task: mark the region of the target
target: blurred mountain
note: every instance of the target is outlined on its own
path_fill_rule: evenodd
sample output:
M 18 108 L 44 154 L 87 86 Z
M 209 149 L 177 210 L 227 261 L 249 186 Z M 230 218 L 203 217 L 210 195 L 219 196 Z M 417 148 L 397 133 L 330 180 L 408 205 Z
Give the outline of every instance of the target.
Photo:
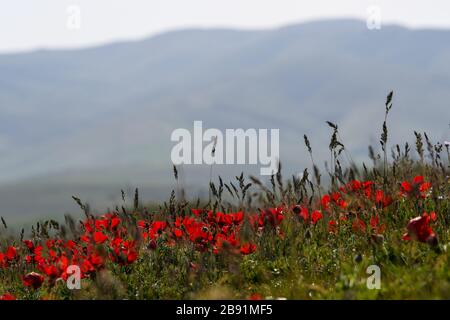
M 412 30 L 397 26 L 384 26 L 379 30 L 367 30 L 365 22 L 354 20 L 331 20 L 294 25 L 272 30 L 247 31 L 233 30 L 184 30 L 166 33 L 140 41 L 116 43 L 105 46 L 78 50 L 41 50 L 33 52 L 0 55 L 0 215 L 8 216 L 64 213 L 76 209 L 70 198 L 71 193 L 84 196 L 102 208 L 111 200 L 120 198 L 120 188 L 140 186 L 152 201 L 160 199 L 175 185 L 171 173 L 170 150 L 174 144 L 170 140 L 170 133 L 177 128 L 192 129 L 194 120 L 203 120 L 205 128 L 280 128 L 281 157 L 285 172 L 291 174 L 302 171 L 309 163 L 304 151 L 302 135 L 309 134 L 317 160 L 328 160 L 328 142 L 329 128 L 323 123 L 327 120 L 339 123 L 342 139 L 355 158 L 362 158 L 366 153 L 368 143 L 377 144 L 383 116 L 385 95 L 395 89 L 394 108 L 389 122 L 392 143 L 411 140 L 413 130 L 425 131 L 437 139 L 443 139 L 450 120 L 450 30 Z M 201 166 L 184 167 L 186 185 L 198 186 L 209 179 L 209 168 Z M 239 172 L 241 167 L 216 168 L 214 172 L 230 176 Z M 248 170 L 257 174 L 259 167 L 254 166 Z

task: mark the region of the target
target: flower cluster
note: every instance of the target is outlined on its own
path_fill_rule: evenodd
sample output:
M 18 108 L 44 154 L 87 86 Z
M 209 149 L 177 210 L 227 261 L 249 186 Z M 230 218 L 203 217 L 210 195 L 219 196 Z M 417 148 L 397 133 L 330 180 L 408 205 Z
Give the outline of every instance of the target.
M 193 244 L 197 250 L 201 252 L 210 251 L 217 255 L 223 249 L 224 245 L 228 248 L 237 250 L 244 254 L 248 254 L 253 253 L 256 249 L 256 245 L 252 243 L 242 243 L 240 237 L 241 228 L 244 222 L 244 212 L 227 213 L 219 212 L 214 212 L 210 210 L 192 209 L 192 216 L 178 216 L 174 222 L 157 220 L 153 221 L 147 220 L 138 220 L 138 226 L 141 230 L 142 238 L 148 242 L 148 247 L 155 250 L 159 244 L 172 246 L 181 242 L 188 242 Z M 249 215 L 249 221 L 256 227 L 262 228 L 265 224 L 265 218 L 274 226 L 280 223 L 282 219 L 282 212 L 275 209 L 271 209 L 267 212 L 262 212 L 257 215 Z
M 23 286 L 29 290 L 37 290 L 45 284 L 53 288 L 60 278 L 65 281 L 69 278 L 68 267 L 74 265 L 79 266 L 81 279 L 94 277 L 96 273 L 112 264 L 121 267 L 128 267 L 138 260 L 142 251 L 182 245 L 186 245 L 201 253 L 208 253 L 218 255 L 224 252 L 240 255 L 248 255 L 257 252 L 258 239 L 265 231 L 284 239 L 283 222 L 288 211 L 285 205 L 251 212 L 240 211 L 227 213 L 203 209 L 192 209 L 175 216 L 169 215 L 157 218 L 152 215 L 126 217 L 113 212 L 97 217 L 91 216 L 80 223 L 80 228 L 76 236 L 71 239 L 61 237 L 41 239 L 37 238 L 24 240 L 21 244 L 10 245 L 0 252 L 0 271 L 10 269 L 22 272 L 19 276 Z M 427 198 L 432 185 L 421 176 L 416 176 L 410 181 L 403 181 L 397 194 L 392 196 L 388 194 L 375 182 L 354 180 L 316 199 L 293 207 L 292 211 L 298 222 L 310 228 L 325 228 L 331 234 L 337 234 L 343 230 L 365 235 L 376 240 L 381 238 L 386 229 L 386 215 L 393 212 L 386 209 L 398 200 L 411 199 L 415 203 Z M 432 230 L 432 224 L 438 219 L 435 212 L 426 213 L 411 219 L 407 225 L 403 240 L 414 240 L 435 245 L 437 241 L 436 233 Z M 6 293 L 0 296 L 0 300 L 11 300 L 16 298 L 13 294 Z M 252 237 L 243 236 L 246 229 L 252 233 Z

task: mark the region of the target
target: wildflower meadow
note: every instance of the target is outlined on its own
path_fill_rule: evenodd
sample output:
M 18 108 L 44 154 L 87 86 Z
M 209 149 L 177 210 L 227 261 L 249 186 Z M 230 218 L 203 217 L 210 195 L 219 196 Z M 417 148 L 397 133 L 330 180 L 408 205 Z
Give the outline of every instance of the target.
M 450 209 L 449 144 L 433 141 L 425 132 L 411 132 L 416 144 L 398 144 L 389 139 L 389 114 L 392 110 L 393 93 L 389 93 L 381 112 L 385 112 L 385 121 L 380 127 L 379 153 L 375 147 L 369 147 L 370 163 L 355 163 L 340 136 L 338 124 L 328 121 L 323 130 L 331 130 L 329 150 L 331 160 L 323 171 L 314 160 L 314 149 L 308 137 L 299 134 L 299 151 L 311 154 L 311 165 L 300 176 L 284 177 L 280 164 L 278 172 L 265 180 L 243 173 L 230 182 L 214 176 L 209 186 L 209 199 L 186 199 L 181 185 L 173 190 L 167 201 L 158 205 L 148 204 L 140 197 L 138 188 L 132 195 L 122 192 L 123 204 L 101 215 L 92 214 L 87 203 L 74 196 L 85 216 L 80 222 L 68 215 L 60 221 L 49 220 L 36 223 L 31 228 L 12 230 L 3 218 L 0 233 L 0 300 L 63 299 L 450 299 Z M 174 182 L 178 179 L 178 166 L 173 166 Z

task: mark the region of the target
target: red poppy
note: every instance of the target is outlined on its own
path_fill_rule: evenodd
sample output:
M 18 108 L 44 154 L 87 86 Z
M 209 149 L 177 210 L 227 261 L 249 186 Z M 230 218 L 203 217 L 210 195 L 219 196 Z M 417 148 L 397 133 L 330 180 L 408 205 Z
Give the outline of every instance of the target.
M 154 221 L 151 228 L 151 235 L 153 236 L 156 234 L 161 234 L 167 227 L 167 223 L 164 221 Z
M 95 221 L 95 226 L 96 230 L 100 230 L 105 229 L 108 227 L 109 223 L 109 221 L 105 219 L 103 219 L 99 220 L 101 219 Z
M 102 267 L 104 262 L 102 257 L 99 255 L 95 253 L 93 253 L 89 259 L 91 263 L 94 267 L 98 268 Z
M 383 200 L 384 196 L 384 192 L 381 190 L 376 190 L 376 201 L 377 203 L 381 203 Z
M 86 231 L 90 233 L 94 230 L 93 229 L 92 225 L 93 221 L 90 219 L 86 220 L 83 224 L 83 227 L 84 225 Z
M 182 237 L 183 233 L 182 230 L 179 229 L 175 229 L 174 231 L 174 235 L 178 238 Z
M 95 269 L 92 263 L 88 260 L 84 260 L 81 265 L 80 267 L 82 272 L 85 274 L 87 274 L 95 271 Z
M 313 225 L 314 223 L 315 225 L 317 221 L 321 220 L 323 216 L 321 212 L 317 210 L 316 210 L 314 211 L 313 211 L 311 215 Z
M 270 225 L 274 227 L 280 225 L 283 219 L 283 211 L 282 207 L 279 207 L 275 208 L 270 208 L 267 210 L 261 213 L 261 218 L 266 218 L 266 221 L 268 221 Z
M 196 216 L 200 216 L 201 212 L 202 214 L 202 209 L 191 209 L 191 212 Z
M 11 246 L 9 247 L 8 248 L 6 252 L 6 258 L 10 261 L 15 260 L 17 257 L 17 249 L 15 247 Z
M 32 287 L 33 289 L 37 289 L 41 287 L 41 286 L 44 281 L 44 277 L 41 275 L 35 272 L 31 272 L 24 276 L 22 280 L 23 280 L 23 284 L 28 287 Z
M 6 301 L 15 300 L 16 300 L 16 297 L 13 295 L 8 293 L 4 293 L 6 294 L 0 296 L 0 300 Z
M 246 255 L 250 254 L 256 251 L 256 245 L 251 243 L 246 243 L 242 245 L 240 249 L 241 254 Z
M 364 195 L 367 197 L 365 198 L 370 198 L 372 194 L 372 188 L 374 184 L 374 182 L 372 181 L 365 181 L 364 183 L 363 181 Z
M 55 278 L 59 275 L 58 270 L 54 265 L 44 266 L 44 271 L 47 276 L 51 278 Z
M 415 176 L 413 179 L 414 184 L 420 184 L 424 183 L 424 177 L 422 176 Z
M 233 216 L 233 220 L 234 224 L 238 225 L 239 224 L 243 221 L 244 215 L 245 214 L 241 211 L 236 213 Z
M 1 251 L 0 253 L 0 268 L 2 268 L 6 267 L 7 259 L 6 261 L 6 257 Z
M 305 222 L 309 219 L 309 215 L 308 210 L 306 207 L 302 207 L 300 210 L 300 217 L 302 217 L 303 218 Z
M 72 240 L 68 240 L 67 243 L 67 247 L 73 249 L 76 245 L 76 243 Z
M 133 250 L 132 250 L 128 253 L 127 257 L 127 261 L 129 265 L 130 264 L 134 262 L 136 259 L 137 261 L 138 256 L 137 252 Z
M 32 241 L 30 240 L 24 240 L 23 242 L 26 246 L 28 249 L 32 251 L 34 249 L 34 245 Z
M 366 225 L 364 221 L 361 219 L 357 217 L 353 220 L 352 229 L 356 232 L 358 232 L 365 233 L 366 229 Z
M 113 217 L 111 220 L 111 229 L 113 229 L 120 224 L 121 221 L 120 218 L 116 217 Z
M 262 300 L 263 298 L 260 294 L 256 293 L 252 294 L 249 298 L 249 300 Z
M 400 194 L 404 196 L 411 196 L 411 195 L 417 198 L 426 198 L 426 193 L 431 187 L 431 183 L 429 182 L 425 182 L 423 176 L 416 176 L 415 178 L 414 176 L 412 183 L 407 182 L 409 181 L 404 181 L 401 183 Z
M 412 191 L 412 187 L 410 183 L 406 181 L 403 181 L 401 184 L 401 186 L 404 192 L 409 193 Z
M 434 212 L 430 212 L 430 215 L 431 219 L 433 222 L 437 220 L 437 216 L 435 212 L 433 211 Z
M 370 226 L 373 232 L 377 233 L 375 234 L 379 234 L 383 233 L 386 227 L 386 225 L 384 224 L 380 224 L 379 217 L 379 215 L 375 214 L 377 215 L 373 215 L 370 219 Z
M 143 220 L 139 220 L 137 223 L 138 227 L 145 229 L 148 228 L 148 224 L 147 222 Z
M 422 242 L 427 242 L 432 244 L 436 243 L 437 239 L 435 234 L 429 224 L 430 222 L 430 217 L 426 212 L 421 216 L 417 217 L 410 220 L 407 226 L 407 233 L 403 235 L 403 240 L 416 240 Z
M 337 231 L 337 225 L 336 221 L 332 220 L 330 220 L 328 224 L 328 231 L 331 233 L 336 233 Z
M 361 182 L 357 180 L 354 180 L 350 183 L 352 191 L 356 191 L 360 190 L 362 186 Z
M 328 210 L 329 208 L 330 201 L 331 199 L 329 195 L 327 194 L 323 196 L 321 200 L 321 204 L 324 210 Z
M 24 257 L 26 258 L 25 259 L 26 263 L 30 264 L 31 263 L 33 262 L 33 256 L 29 255 L 28 255 Z
M 299 217 L 304 218 L 302 219 L 306 222 L 309 218 L 309 216 L 308 209 L 306 207 L 302 207 L 299 205 L 297 205 L 293 207 L 292 210 L 294 213 L 295 214 L 299 215 Z
M 333 192 L 331 195 L 331 200 L 332 198 L 333 202 L 338 203 L 339 199 L 341 198 L 341 194 L 338 192 Z
M 101 244 L 105 242 L 108 238 L 108 237 L 101 232 L 98 231 L 94 233 L 94 242 L 97 244 Z
M 421 184 L 419 188 L 419 191 L 423 193 L 428 191 L 431 187 L 431 183 L 429 182 L 425 182 Z

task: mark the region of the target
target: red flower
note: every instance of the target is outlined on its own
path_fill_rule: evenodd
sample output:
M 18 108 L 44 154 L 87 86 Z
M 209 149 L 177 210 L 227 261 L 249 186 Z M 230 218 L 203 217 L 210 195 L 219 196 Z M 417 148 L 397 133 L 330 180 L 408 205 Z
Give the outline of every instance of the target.
M 405 181 L 401 183 L 400 194 L 404 196 L 411 196 L 411 195 L 417 198 L 421 197 L 422 198 L 426 198 L 426 193 L 431 187 L 431 183 L 429 182 L 425 182 L 423 176 L 416 176 L 415 178 L 414 176 L 412 183 Z
M 240 250 L 241 254 L 246 255 L 250 254 L 256 251 L 256 245 L 251 243 L 245 243 L 245 244 L 241 246 Z
M 201 212 L 202 214 L 202 209 L 191 209 L 191 212 L 196 216 L 200 216 Z
M 419 190 L 422 194 L 423 193 L 427 191 L 431 188 L 431 183 L 429 182 L 425 182 L 421 184 L 419 188 Z
M 415 176 L 413 180 L 414 184 L 420 184 L 424 183 L 424 177 L 422 176 Z
M 263 298 L 260 294 L 256 293 L 252 294 L 249 298 L 249 300 L 262 300 Z
M 152 233 L 155 234 L 161 234 L 167 226 L 167 223 L 163 221 L 154 221 L 152 225 Z
M 23 242 L 27 247 L 31 252 L 34 248 L 34 245 L 32 241 L 30 240 L 24 240 Z
M 100 219 L 102 220 L 96 220 L 95 222 L 95 226 L 96 230 L 100 230 L 105 229 L 108 227 L 109 223 L 109 221 L 105 219 Z
M 233 216 L 233 220 L 234 224 L 238 225 L 239 224 L 243 221 L 244 215 L 245 214 L 241 211 L 236 213 Z
M 85 274 L 95 271 L 95 269 L 92 263 L 88 260 L 84 260 L 81 265 L 80 267 L 82 272 Z
M 97 268 L 98 268 L 102 267 L 104 262 L 102 257 L 99 255 L 95 253 L 93 253 L 90 258 L 89 261 L 90 259 L 91 264 Z
M 299 215 L 305 222 L 309 219 L 309 215 L 308 210 L 306 207 L 302 207 L 298 205 L 294 206 L 293 209 L 292 209 L 294 213 Z
M 368 198 L 370 198 L 372 193 L 372 188 L 374 184 L 374 182 L 372 181 L 365 181 L 364 183 L 363 181 L 364 195 Z
M 328 210 L 329 208 L 330 201 L 331 199 L 329 195 L 327 194 L 323 196 L 321 200 L 321 205 L 322 205 L 324 210 Z
M 139 220 L 137 223 L 138 227 L 145 229 L 148 228 L 148 224 L 147 222 L 143 220 Z
M 0 268 L 2 268 L 6 267 L 6 258 L 4 254 L 0 252 Z
M 313 211 L 311 215 L 313 225 L 314 223 L 315 225 L 317 221 L 321 220 L 323 216 L 321 212 L 317 210 L 316 210 L 314 211 Z
M 97 244 L 101 244 L 105 242 L 108 238 L 108 237 L 101 232 L 100 233 L 99 231 L 94 233 L 94 242 Z
M 134 262 L 138 257 L 138 255 L 136 251 L 132 250 L 130 250 L 127 257 L 127 263 L 130 264 Z
M 44 271 L 47 276 L 51 278 L 56 278 L 58 275 L 58 270 L 54 265 L 44 266 Z
M 352 229 L 356 232 L 358 232 L 365 233 L 366 229 L 366 225 L 364 221 L 361 219 L 357 217 L 353 220 Z
M 14 295 L 7 293 L 3 294 L 5 295 L 0 296 L 0 300 L 8 301 L 11 300 L 16 300 L 16 297 Z
M 348 203 L 344 200 L 343 199 L 339 199 L 337 203 L 337 204 L 340 208 L 345 209 L 348 207 Z
M 332 200 L 336 203 L 338 203 L 339 199 L 341 198 L 341 194 L 338 192 L 333 192 L 331 195 Z
M 302 207 L 300 211 L 300 216 L 304 219 L 305 223 L 309 218 L 309 216 L 308 209 L 304 207 Z
M 72 240 L 68 240 L 67 243 L 67 247 L 71 249 L 73 249 L 76 245 L 76 243 Z
M 401 186 L 404 192 L 409 193 L 412 191 L 412 186 L 408 183 L 410 182 L 405 181 L 401 183 Z
M 383 191 L 381 190 L 376 190 L 376 201 L 377 203 L 381 203 L 383 201 L 384 195 Z
M 433 222 L 437 220 L 437 216 L 435 212 L 434 211 L 430 213 L 431 220 L 433 221 Z
M 175 229 L 174 231 L 174 235 L 178 238 L 182 237 L 183 233 L 180 229 Z
M 378 226 L 379 222 L 379 216 L 377 215 L 373 215 L 375 216 L 372 216 L 370 220 L 370 224 L 372 228 L 376 228 Z
M 113 217 L 111 220 L 111 229 L 113 229 L 120 224 L 121 221 L 120 218 L 116 217 Z
M 15 260 L 17 256 L 17 251 L 15 247 L 11 246 L 7 249 L 6 256 L 6 257 L 8 260 L 9 261 Z
M 372 231 L 376 233 L 376 234 L 380 234 L 383 233 L 386 227 L 385 223 L 380 225 L 380 224 L 378 215 L 375 215 L 370 218 L 370 224 Z
M 275 226 L 280 225 L 283 219 L 283 211 L 281 207 L 276 207 L 278 208 L 271 208 L 265 211 L 263 214 L 267 219 L 267 220 L 270 224 L 271 225 L 275 227 Z
M 35 289 L 39 289 L 44 281 L 44 277 L 41 275 L 35 272 L 31 272 L 24 276 L 22 280 L 23 280 L 23 284 L 28 287 L 31 287 Z
M 361 182 L 357 180 L 354 180 L 350 182 L 352 191 L 356 191 L 360 190 L 362 186 Z
M 416 240 L 422 242 L 429 242 L 427 243 L 435 244 L 437 240 L 436 236 L 432 229 L 429 225 L 430 221 L 430 217 L 426 212 L 421 216 L 417 217 L 410 220 L 407 226 L 407 233 L 403 235 L 403 240 Z
M 332 220 L 330 220 L 328 224 L 328 229 L 329 233 L 336 233 L 337 231 L 337 225 L 336 221 Z

